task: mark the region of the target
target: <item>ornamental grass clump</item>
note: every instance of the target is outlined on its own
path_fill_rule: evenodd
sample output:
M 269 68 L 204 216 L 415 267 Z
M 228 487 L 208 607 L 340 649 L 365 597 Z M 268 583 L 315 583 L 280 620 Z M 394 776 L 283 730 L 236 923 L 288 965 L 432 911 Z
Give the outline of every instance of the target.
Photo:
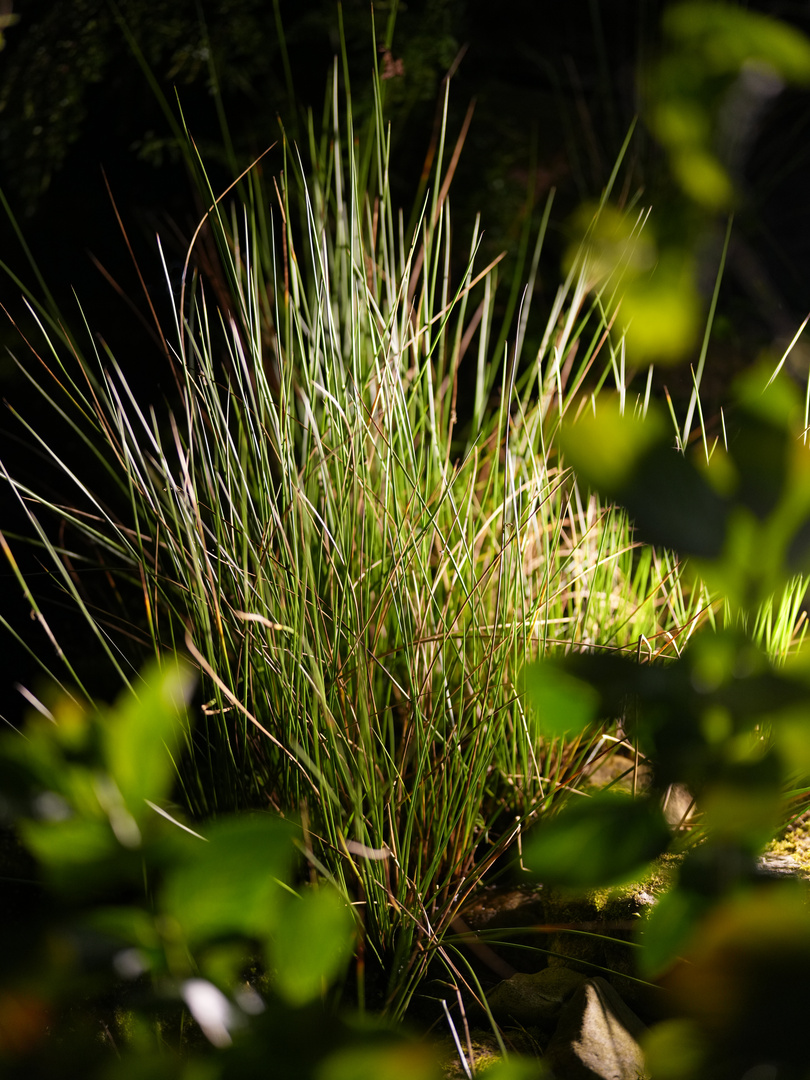
M 390 977 L 382 995 L 391 1014 L 401 1014 L 438 949 L 462 902 L 533 817 L 557 805 L 622 738 L 612 727 L 596 727 L 573 740 L 542 737 L 518 690 L 525 658 L 579 647 L 673 655 L 702 619 L 708 601 L 701 586 L 682 586 L 678 564 L 666 552 L 636 545 L 627 515 L 578 488 L 559 457 L 557 431 L 571 404 L 618 382 L 627 410 L 639 409 L 623 380 L 623 363 L 580 262 L 556 292 L 541 340 L 528 350 L 526 331 L 551 202 L 542 216 L 515 326 L 497 327 L 498 260 L 481 267 L 477 223 L 460 273 L 454 268 L 449 189 L 464 136 L 449 153 L 444 118 L 430 193 L 409 228 L 392 203 L 382 83 L 377 79 L 374 113 L 363 132 L 355 132 L 336 69 L 323 132 L 310 120 L 308 146 L 281 142 L 225 196 L 209 195 L 204 227 L 217 249 L 221 272 L 214 282 L 195 270 L 196 235 L 174 301 L 174 326 L 160 329 L 179 392 L 174 408 L 139 399 L 113 356 L 86 349 L 40 307 L 39 365 L 30 374 L 46 410 L 56 410 L 102 464 L 107 490 L 91 491 L 62 446 L 49 443 L 43 413 L 21 423 L 60 473 L 66 494 L 58 502 L 5 473 L 34 529 L 42 558 L 95 635 L 99 652 L 137 695 L 143 652 L 191 654 L 201 673 L 201 717 L 181 779 L 186 806 L 198 816 L 258 805 L 303 819 L 311 863 L 350 897 L 364 931 L 365 955 Z M 74 681 L 69 642 L 43 641 L 42 654 L 57 646 L 56 677 Z M 81 572 L 103 566 L 104 588 L 87 588 Z M 19 571 L 20 581 L 48 635 L 47 615 Z M 358 994 L 366 994 L 362 963 L 357 962 Z

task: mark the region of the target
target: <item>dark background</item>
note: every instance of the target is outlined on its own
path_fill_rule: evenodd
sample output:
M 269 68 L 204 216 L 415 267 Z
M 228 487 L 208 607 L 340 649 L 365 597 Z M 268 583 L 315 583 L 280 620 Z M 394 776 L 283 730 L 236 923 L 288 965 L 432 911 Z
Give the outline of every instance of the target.
M 57 305 L 82 340 L 108 346 L 139 393 L 155 403 L 172 394 L 172 378 L 150 332 L 148 308 L 107 190 L 107 181 L 158 313 L 168 315 L 167 290 L 156 251 L 155 232 L 161 233 L 171 273 L 178 273 L 188 241 L 204 209 L 194 194 L 166 118 L 132 47 L 134 43 L 167 99 L 179 102 L 215 186 L 221 187 L 279 137 L 279 116 L 291 138 L 301 131 L 306 108 L 322 114 L 325 89 L 340 42 L 336 3 L 322 0 L 119 0 L 116 10 L 105 0 L 18 0 L 0 59 L 0 187 Z M 412 0 L 398 10 L 391 54 L 404 72 L 390 82 L 395 196 L 406 210 L 411 207 L 437 121 L 445 76 L 451 68 L 449 143 L 453 143 L 471 99 L 476 111 L 451 194 L 455 227 L 462 253 L 476 213 L 481 210 L 485 232 L 483 259 L 517 247 L 528 213 L 538 220 L 549 190 L 557 191 L 535 310 L 541 322 L 557 286 L 567 215 L 580 201 L 599 195 L 638 109 L 636 66 L 655 54 L 662 3 L 643 0 L 514 0 L 499 5 L 481 0 Z M 794 325 L 810 310 L 810 262 L 808 94 L 785 90 L 762 121 L 745 168 L 746 203 L 737 221 L 744 254 L 731 264 L 718 325 L 717 385 L 771 341 L 779 324 Z M 0 323 L 0 387 L 4 399 L 35 426 L 40 405 L 8 351 L 30 363 L 19 332 L 36 338 L 36 327 L 11 276 L 0 279 L 0 297 L 11 318 Z M 368 3 L 345 0 L 342 9 L 356 121 L 371 107 L 369 75 L 375 46 Z M 28 527 L 5 484 L 1 486 L 0 525 L 30 580 L 43 590 L 56 633 L 79 637 L 86 631 L 50 589 L 34 552 L 14 538 Z M 0 626 L 0 714 L 17 723 L 24 707 L 14 682 L 37 688 L 36 665 Z M 15 475 L 48 484 L 49 467 L 6 407 L 0 421 L 0 458 Z M 650 203 L 667 194 L 661 156 L 641 125 L 631 147 L 624 176 Z M 0 612 L 49 663 L 52 653 L 4 557 L 0 561 Z M 0 213 L 0 260 L 39 299 L 41 287 L 9 220 Z M 769 2 L 749 5 L 810 31 L 808 4 Z M 214 71 L 233 148 L 227 146 L 211 85 Z M 391 2 L 376 7 L 376 45 L 383 41 Z M 751 274 L 759 274 L 769 291 L 761 303 L 752 302 Z M 277 171 L 281 155 L 271 150 L 262 167 Z M 673 387 L 690 385 L 687 375 L 669 375 Z

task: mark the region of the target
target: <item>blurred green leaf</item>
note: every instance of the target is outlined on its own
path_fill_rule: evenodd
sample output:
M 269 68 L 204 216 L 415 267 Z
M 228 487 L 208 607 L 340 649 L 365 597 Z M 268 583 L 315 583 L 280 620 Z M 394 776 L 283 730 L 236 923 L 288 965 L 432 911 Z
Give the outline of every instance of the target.
M 690 670 L 690 682 L 695 691 L 702 695 L 713 693 L 734 677 L 735 673 L 742 675 L 763 668 L 764 657 L 741 632 L 724 629 L 717 632 L 706 632 L 697 634 L 690 643 L 686 657 Z
M 240 939 L 233 939 L 206 946 L 202 946 L 194 952 L 200 974 L 215 985 L 223 989 L 243 985 L 246 960 L 246 951 L 245 942 Z
M 806 1028 L 808 978 L 810 974 L 810 914 L 803 882 L 780 880 L 765 886 L 742 888 L 715 905 L 697 927 L 684 956 L 685 962 L 675 965 L 666 977 L 671 1004 L 676 1014 L 693 1020 L 706 1038 L 718 1066 L 733 1057 L 736 1067 L 733 1073 L 717 1068 L 707 1075 L 742 1076 L 760 1062 L 769 1061 L 778 1044 L 781 1076 L 806 1076 L 807 1051 Z
M 776 508 L 790 479 L 792 450 L 796 435 L 792 422 L 798 413 L 800 406 L 796 392 L 783 378 L 764 385 L 764 373 L 757 369 L 735 383 L 735 397 L 739 405 L 732 420 L 727 426 L 729 455 L 737 469 L 738 479 L 736 498 L 762 520 L 767 518 Z
M 713 837 L 721 841 L 738 842 L 742 847 L 758 852 L 775 835 L 779 828 L 783 810 L 780 779 L 780 772 L 776 767 L 776 758 L 771 754 L 765 762 L 741 763 L 709 785 L 701 795 L 700 808 L 703 824 L 710 829 Z M 763 775 L 762 764 L 770 765 Z
M 594 688 L 563 670 L 559 664 L 552 660 L 542 660 L 525 665 L 523 674 L 526 697 L 531 709 L 538 733 L 544 738 L 554 738 L 568 733 L 577 734 L 585 730 L 596 718 L 600 695 Z
M 0 52 L 4 49 L 6 44 L 5 39 L 5 31 L 18 23 L 20 19 L 19 15 L 9 13 L 5 11 L 0 15 Z
M 641 1041 L 644 1054 L 645 1063 L 650 1075 L 655 1076 L 657 1080 L 693 1080 L 697 1077 L 703 1075 L 700 1070 L 705 1056 L 705 1039 L 697 1026 L 693 1021 L 683 1019 L 667 1020 L 657 1024 L 643 1035 Z
M 659 139 L 668 146 L 693 146 L 709 142 L 711 135 L 711 125 L 709 111 L 698 102 L 687 97 L 679 95 L 676 86 L 658 102 L 652 111 L 651 123 Z M 658 76 L 659 85 L 665 86 L 666 73 L 659 69 Z M 683 73 L 679 69 L 678 76 Z
M 734 381 L 733 396 L 739 408 L 746 415 L 798 436 L 803 429 L 803 400 L 794 382 L 783 374 L 774 375 L 769 364 L 758 364 L 752 368 L 741 373 Z
M 703 305 L 696 286 L 693 268 L 681 258 L 670 255 L 660 260 L 653 273 L 637 277 L 629 283 L 623 297 L 619 317 L 626 328 L 625 336 L 630 362 L 640 365 L 652 362 L 663 364 L 679 362 L 693 346 L 698 336 Z
M 281 906 L 283 883 L 289 881 L 294 853 L 292 842 L 293 827 L 288 823 L 270 815 L 241 816 L 218 822 L 205 831 L 206 838 L 192 848 L 188 860 L 169 872 L 162 894 L 162 909 L 177 920 L 190 943 L 194 944 L 231 934 L 241 934 L 264 939 L 275 930 Z
M 748 11 L 733 4 L 694 1 L 670 6 L 665 12 L 662 25 L 665 33 L 686 51 L 699 54 L 707 76 L 723 73 L 736 73 L 745 65 L 766 64 L 787 81 L 802 84 L 810 83 L 810 43 L 801 32 L 785 23 L 756 12 Z
M 160 666 L 154 665 L 146 670 L 138 687 L 138 697 L 127 693 L 119 699 L 103 730 L 104 757 L 110 774 L 130 813 L 139 821 L 152 813 L 146 805 L 146 799 L 158 801 L 166 797 L 175 771 L 174 760 L 186 722 L 185 712 L 195 680 L 193 670 L 181 663 L 171 662 Z
M 671 161 L 674 174 L 685 194 L 706 210 L 714 212 L 732 207 L 734 202 L 734 187 L 728 172 L 715 155 L 706 148 L 697 146 L 679 148 L 673 153 Z
M 41 821 L 23 820 L 18 823 L 19 834 L 23 843 L 39 862 L 44 882 L 55 892 L 72 899 L 91 896 L 95 892 L 126 883 L 137 882 L 142 873 L 140 852 L 121 847 L 108 820 L 92 820 L 76 817 L 60 821 Z
M 639 538 L 648 543 L 668 547 L 683 555 L 697 556 L 708 559 L 717 558 L 723 550 L 728 528 L 730 508 L 729 501 L 710 484 L 704 472 L 669 443 L 659 443 L 650 447 L 618 494 L 617 499 L 628 511 L 636 526 Z
M 689 2 L 670 5 L 663 14 L 664 50 L 648 73 L 649 101 L 646 113 L 651 130 L 669 153 L 671 173 L 692 205 L 705 214 L 733 208 L 737 200 L 733 179 L 737 164 L 723 144 L 724 128 L 743 124 L 738 115 L 747 108 L 750 116 L 756 115 L 757 106 L 779 91 L 785 83 L 810 84 L 810 41 L 797 29 L 761 13 L 748 11 L 737 5 L 711 2 Z M 700 228 L 696 223 L 692 237 L 684 240 L 684 249 L 696 250 Z
M 637 960 L 640 977 L 651 979 L 657 978 L 684 952 L 701 920 L 712 905 L 713 899 L 688 889 L 674 888 L 659 897 L 646 920 L 640 938 L 640 944 L 644 947 L 639 951 Z
M 102 933 L 118 939 L 123 943 L 148 949 L 154 949 L 160 947 L 160 940 L 156 929 L 153 915 L 136 906 L 101 907 L 93 910 L 88 914 L 85 924 Z
M 634 521 L 641 539 L 649 543 L 669 547 L 680 553 L 715 558 L 721 553 L 725 540 L 730 509 L 729 501 L 710 484 L 706 474 L 675 449 L 673 437 L 660 409 L 651 409 L 646 418 L 623 414 L 617 399 L 601 399 L 595 411 L 587 410 L 577 420 L 564 423 L 561 438 L 566 463 L 573 468 L 580 482 L 625 506 Z
M 780 715 L 773 725 L 772 736 L 782 756 L 786 771 L 792 777 L 801 779 L 810 778 L 810 700 L 803 705 Z
M 568 804 L 551 821 L 542 823 L 535 828 L 524 843 L 524 863 L 542 882 L 575 888 L 602 887 L 626 882 L 641 874 L 650 861 L 666 850 L 671 838 L 669 829 L 657 802 L 609 793 L 603 793 Z
M 271 950 L 275 968 L 275 985 L 283 997 L 293 1006 L 302 1006 L 318 998 L 344 967 L 351 953 L 354 940 L 354 921 L 346 904 L 332 888 L 323 886 L 317 890 L 306 890 L 300 898 L 287 897 L 278 933 L 273 936 Z
M 586 275 L 593 287 L 613 275 L 627 275 L 631 281 L 637 275 L 652 268 L 656 258 L 654 240 L 649 232 L 639 228 L 638 219 L 608 203 L 601 204 L 585 203 L 579 207 L 568 224 L 572 239 L 563 258 L 563 269 L 567 275 L 578 262 L 584 262 Z
M 114 852 L 115 846 L 114 836 L 106 821 L 90 821 L 77 818 L 72 818 L 62 821 L 22 821 L 19 825 L 20 833 L 24 843 L 36 858 L 53 871 L 64 868 L 70 873 L 75 873 L 78 868 L 102 861 Z
M 402 1042 L 396 1044 L 380 1046 L 357 1046 L 345 1048 L 332 1053 L 317 1067 L 316 1080 L 439 1080 L 442 1074 L 435 1052 L 425 1044 Z
M 565 461 L 586 484 L 610 497 L 617 496 L 649 449 L 665 440 L 669 442 L 667 424 L 661 411 L 653 407 L 645 419 L 624 413 L 617 395 L 600 395 L 596 410 L 587 409 L 574 421 L 565 420 L 561 432 L 561 443 Z
M 501 1060 L 481 1071 L 477 1074 L 486 1080 L 545 1080 L 551 1076 L 547 1066 L 540 1060 L 534 1058 L 511 1055 L 508 1060 Z
M 65 698 L 54 704 L 52 721 L 37 712 L 27 720 L 24 739 L 11 737 L 9 732 L 0 742 L 0 782 L 4 794 L 28 800 L 34 792 L 49 792 L 67 801 L 70 810 L 91 813 L 99 808 L 93 788 L 93 770 L 97 768 L 97 740 L 90 713 L 73 701 Z
M 578 479 L 626 508 L 643 542 L 667 547 L 700 560 L 696 565 L 711 591 L 723 595 L 735 610 L 750 610 L 781 590 L 792 575 L 810 568 L 810 452 L 800 438 L 800 402 L 784 378 L 767 380 L 760 370 L 741 380 L 735 395 L 739 404 L 729 425 L 729 452 L 717 451 L 708 463 L 675 451 L 663 417 L 655 410 L 646 420 L 622 415 L 618 402 L 600 400 L 598 408 L 564 424 L 561 437 L 566 462 L 575 470 Z

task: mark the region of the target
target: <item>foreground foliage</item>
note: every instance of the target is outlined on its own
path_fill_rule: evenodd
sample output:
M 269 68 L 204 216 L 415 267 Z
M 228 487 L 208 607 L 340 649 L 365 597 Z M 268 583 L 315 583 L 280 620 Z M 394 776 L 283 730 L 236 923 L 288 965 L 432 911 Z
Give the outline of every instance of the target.
M 757 858 L 784 822 L 805 810 L 810 784 L 810 670 L 806 645 L 788 658 L 770 658 L 756 641 L 757 615 L 810 567 L 810 458 L 805 407 L 791 382 L 754 370 L 741 379 L 727 429 L 727 443 L 686 455 L 674 454 L 663 419 L 651 414 L 645 423 L 626 423 L 608 401 L 582 424 L 569 426 L 562 440 L 582 479 L 629 507 L 641 535 L 679 550 L 726 600 L 720 618 L 694 635 L 682 655 L 668 664 L 640 665 L 627 658 L 585 653 L 534 665 L 526 673 L 528 694 L 535 699 L 540 725 L 556 735 L 567 702 L 574 730 L 606 715 L 621 716 L 624 733 L 654 770 L 652 787 L 636 800 L 609 791 L 579 802 L 536 830 L 524 847 L 526 864 L 542 879 L 582 890 L 643 877 L 650 861 L 670 850 L 682 856 L 676 883 L 655 906 L 639 939 L 638 970 L 669 987 L 674 1018 L 653 1029 L 648 1054 L 652 1074 L 676 1078 L 739 1077 L 767 1067 L 773 1076 L 806 1076 L 806 1052 L 800 1032 L 810 965 L 810 923 L 805 886 L 794 880 L 772 881 L 758 871 Z M 670 785 L 681 784 L 693 798 L 693 814 L 673 832 L 663 817 L 662 798 Z M 599 451 L 608 430 L 618 433 L 609 471 Z
M 213 825 L 188 827 L 166 807 L 173 774 L 167 752 L 181 745 L 190 727 L 186 707 L 195 680 L 189 668 L 172 664 L 143 673 L 137 700 L 127 693 L 116 707 L 100 713 L 68 698 L 28 725 L 25 740 L 7 733 L 0 747 L 4 818 L 34 860 L 13 854 L 4 867 L 3 974 L 0 984 L 0 1061 L 4 1077 L 63 1076 L 241 1077 L 255 1075 L 257 1062 L 271 1060 L 278 1075 L 323 1078 L 390 1076 L 436 1077 L 439 1069 L 429 1050 L 371 1021 L 331 1019 L 321 1001 L 345 969 L 354 944 L 357 920 L 333 887 L 315 879 L 308 885 L 298 866 L 306 841 L 300 828 L 267 813 L 222 818 Z

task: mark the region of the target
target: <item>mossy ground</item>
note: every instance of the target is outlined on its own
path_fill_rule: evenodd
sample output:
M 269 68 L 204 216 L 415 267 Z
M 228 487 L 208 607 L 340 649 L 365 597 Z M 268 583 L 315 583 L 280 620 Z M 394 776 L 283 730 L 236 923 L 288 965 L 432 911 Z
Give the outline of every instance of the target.
M 474 1064 L 474 1075 L 485 1077 L 489 1069 L 504 1059 L 496 1037 L 491 1031 L 476 1030 L 470 1032 L 470 1039 Z M 541 1057 L 544 1048 L 538 1033 L 530 1029 L 512 1028 L 501 1033 L 508 1052 L 536 1059 Z M 446 1080 L 466 1080 L 466 1074 L 459 1059 L 458 1052 L 450 1035 L 436 1043 L 442 1065 L 443 1074 Z M 463 1033 L 459 1032 L 466 1055 L 469 1060 L 469 1050 L 466 1045 Z
M 810 875 L 810 813 L 806 813 L 786 828 L 782 836 L 768 845 L 768 851 L 778 855 L 788 855 L 797 863 L 806 874 Z

